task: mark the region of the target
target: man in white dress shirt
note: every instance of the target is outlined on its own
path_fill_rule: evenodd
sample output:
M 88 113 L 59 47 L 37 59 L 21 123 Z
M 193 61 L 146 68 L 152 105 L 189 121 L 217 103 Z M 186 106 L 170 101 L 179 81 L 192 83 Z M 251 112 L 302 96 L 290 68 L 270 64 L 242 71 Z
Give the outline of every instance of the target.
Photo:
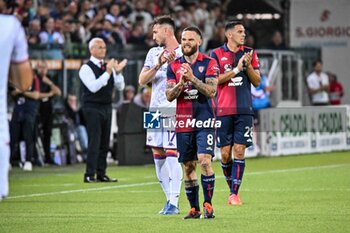
M 7 92 L 8 82 L 19 90 L 24 92 L 30 88 L 33 80 L 33 75 L 28 58 L 27 42 L 24 31 L 20 23 L 15 16 L 1 14 L 5 8 L 4 1 L 0 0 L 0 26 L 1 30 L 0 43 L 1 49 L 0 64 L 1 62 L 0 71 L 0 139 L 0 201 L 7 196 L 9 192 L 8 177 L 10 150 L 9 143 L 10 138 L 9 133 L 9 129 L 7 115 Z
M 327 74 L 323 72 L 322 71 L 322 62 L 321 60 L 317 60 L 313 62 L 314 73 L 313 71 L 307 78 L 307 83 L 309 90 L 310 93 L 312 97 L 312 104 L 317 106 L 322 105 L 328 105 L 329 103 L 329 98 L 328 94 L 329 90 L 329 79 Z
M 106 174 L 106 170 L 107 166 L 106 159 L 109 148 L 109 140 L 111 127 L 112 101 L 112 95 L 114 86 L 121 91 L 125 88 L 124 78 L 121 72 L 127 63 L 126 59 L 120 62 L 114 59 L 110 59 L 107 64 L 104 63 L 104 59 L 106 55 L 106 43 L 100 38 L 93 38 L 89 43 L 89 48 L 91 56 L 89 62 L 83 65 L 79 72 L 79 76 L 83 84 L 82 87 L 82 109 L 86 122 L 88 137 L 88 147 L 86 169 L 84 176 L 84 183 L 101 182 L 117 182 L 117 179 L 109 178 Z

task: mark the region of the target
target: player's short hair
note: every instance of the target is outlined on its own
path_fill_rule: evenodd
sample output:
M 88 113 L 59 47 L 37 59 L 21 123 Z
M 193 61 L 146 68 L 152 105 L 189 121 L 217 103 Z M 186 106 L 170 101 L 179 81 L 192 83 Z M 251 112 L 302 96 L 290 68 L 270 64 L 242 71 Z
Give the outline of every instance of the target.
M 225 32 L 233 28 L 237 25 L 243 25 L 242 21 L 234 20 L 236 21 L 228 21 L 230 22 L 226 23 L 225 28 Z
M 196 33 L 200 38 L 201 40 L 202 38 L 202 34 L 199 28 L 195 26 L 188 26 L 190 27 L 185 27 L 187 28 L 183 29 L 183 32 L 188 31 L 192 31 Z
M 174 32 L 175 30 L 175 23 L 173 19 L 168 15 L 162 15 L 164 16 L 160 16 L 156 17 L 152 23 L 152 27 L 157 24 L 161 25 L 165 25 L 165 24 L 170 26 L 173 30 Z

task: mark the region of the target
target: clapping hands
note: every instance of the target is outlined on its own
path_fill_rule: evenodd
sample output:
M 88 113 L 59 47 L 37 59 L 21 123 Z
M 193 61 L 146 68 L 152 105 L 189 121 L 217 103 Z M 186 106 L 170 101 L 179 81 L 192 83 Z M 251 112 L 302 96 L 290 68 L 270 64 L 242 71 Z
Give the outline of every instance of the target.
M 112 71 L 112 69 L 114 69 L 116 73 L 120 73 L 127 64 L 128 60 L 126 59 L 124 59 L 120 62 L 119 62 L 115 59 L 114 58 L 109 60 L 106 66 L 108 72 L 111 73 Z

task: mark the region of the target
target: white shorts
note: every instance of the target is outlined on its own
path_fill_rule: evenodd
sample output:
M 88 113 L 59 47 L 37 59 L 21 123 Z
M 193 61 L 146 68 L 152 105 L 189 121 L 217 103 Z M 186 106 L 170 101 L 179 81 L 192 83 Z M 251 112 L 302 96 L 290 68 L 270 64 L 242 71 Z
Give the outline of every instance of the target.
M 147 130 L 146 141 L 146 145 L 151 147 L 167 149 L 176 150 L 177 146 L 175 129 L 170 127 L 164 128 L 162 123 L 160 129 L 149 129 Z M 163 121 L 170 118 L 163 119 L 162 117 L 162 121 Z

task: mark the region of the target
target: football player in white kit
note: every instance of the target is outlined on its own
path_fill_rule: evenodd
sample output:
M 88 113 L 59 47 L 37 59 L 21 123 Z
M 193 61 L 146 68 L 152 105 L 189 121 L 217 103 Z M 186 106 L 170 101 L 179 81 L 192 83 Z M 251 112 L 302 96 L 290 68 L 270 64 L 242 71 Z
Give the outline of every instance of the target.
M 139 84 L 142 86 L 152 82 L 152 94 L 150 106 L 150 112 L 156 112 L 161 114 L 161 120 L 164 121 L 175 117 L 176 109 L 176 101 L 172 102 L 168 101 L 165 94 L 166 88 L 166 73 L 168 63 L 181 56 L 182 52 L 178 42 L 175 37 L 174 33 L 175 29 L 175 24 L 173 19 L 168 16 L 161 16 L 154 19 L 153 24 L 153 38 L 159 46 L 150 49 L 146 57 L 144 65 L 139 76 Z M 161 129 L 147 129 L 146 144 L 152 148 L 156 171 L 156 174 L 165 195 L 166 195 L 167 201 L 164 208 L 158 213 L 168 215 L 175 214 L 179 214 L 178 203 L 182 179 L 182 169 L 177 157 L 175 130 L 170 128 L 163 128 L 161 123 Z
M 6 197 L 9 193 L 8 176 L 10 151 L 9 140 L 10 140 L 9 133 L 9 129 L 7 115 L 7 92 L 8 82 L 21 91 L 26 91 L 32 85 L 33 75 L 30 64 L 28 60 L 27 42 L 24 31 L 21 24 L 15 16 L 1 14 L 5 9 L 5 1 L 0 0 L 0 26 L 1 30 L 0 43 L 1 48 L 0 65 L 0 124 L 0 200 Z M 9 74 L 10 74 L 10 78 L 8 79 Z

